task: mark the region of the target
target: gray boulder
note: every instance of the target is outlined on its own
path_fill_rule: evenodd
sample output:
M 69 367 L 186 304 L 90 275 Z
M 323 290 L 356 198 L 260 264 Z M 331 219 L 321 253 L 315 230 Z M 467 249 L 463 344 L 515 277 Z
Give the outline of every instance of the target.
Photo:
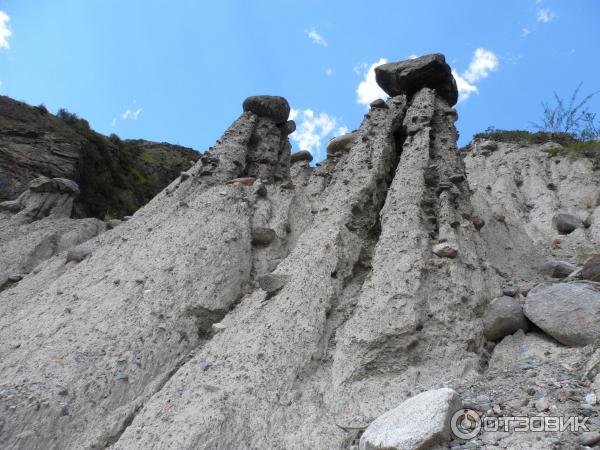
M 258 278 L 258 283 L 261 289 L 268 293 L 273 293 L 279 291 L 287 282 L 290 278 L 289 275 L 275 274 L 268 274 L 262 276 Z
M 458 253 L 458 247 L 454 244 L 444 242 L 436 245 L 432 248 L 433 253 L 440 257 L 447 258 L 455 258 Z
M 309 151 L 305 150 L 300 151 L 292 154 L 290 158 L 290 161 L 292 164 L 296 162 L 303 161 L 307 161 L 309 162 L 313 160 L 313 156 L 312 155 Z
M 33 192 L 43 193 L 56 192 L 70 194 L 79 195 L 80 191 L 76 182 L 66 178 L 50 178 L 43 176 L 30 180 L 29 186 L 29 190 Z
M 590 283 L 582 282 L 562 283 L 553 285 L 541 284 L 529 292 L 524 308 L 524 312 L 527 318 L 541 329 L 561 343 L 568 346 L 582 346 L 594 343 L 600 336 L 600 288 Z
M 447 101 L 450 106 L 456 104 L 458 97 L 456 82 L 443 54 L 431 54 L 417 58 L 399 62 L 384 64 L 375 68 L 376 80 L 379 86 L 391 97 L 404 94 L 410 97 L 417 91 L 425 87 L 435 89 L 438 94 Z
M 73 261 L 76 262 L 81 262 L 92 254 L 93 250 L 86 246 L 81 246 L 70 249 L 67 254 L 66 261 L 69 262 Z
M 577 266 L 565 261 L 552 260 L 543 264 L 540 269 L 541 273 L 552 278 L 566 278 L 577 269 Z
M 482 140 L 484 141 L 479 141 L 477 144 L 477 149 L 483 151 L 492 152 L 496 150 L 497 150 L 498 146 L 496 142 L 489 140 Z
M 387 106 L 384 100 L 382 99 L 377 99 L 372 102 L 371 102 L 369 106 L 372 108 L 386 108 Z
M 519 287 L 516 285 L 511 285 L 504 286 L 502 291 L 504 296 L 515 297 L 519 292 Z
M 562 213 L 558 213 L 553 218 L 553 223 L 557 230 L 562 234 L 568 234 L 576 229 L 584 226 L 583 221 L 578 217 L 572 214 Z
M 58 190 L 56 184 L 53 179 L 43 176 L 37 178 L 30 181 L 29 186 L 29 190 L 33 192 L 55 192 Z
M 582 273 L 582 278 L 585 280 L 600 282 L 600 254 L 596 254 L 587 259 L 583 266 Z
M 450 434 L 450 421 L 453 414 L 462 407 L 462 401 L 454 390 L 446 388 L 435 390 L 427 391 L 405 401 L 396 408 L 385 413 L 377 418 L 367 428 L 360 439 L 359 450 L 409 450 L 428 449 L 447 440 Z
M 280 96 L 259 95 L 248 97 L 243 103 L 243 110 L 252 112 L 258 116 L 271 118 L 276 124 L 280 124 L 286 122 L 290 113 L 290 107 L 286 99 Z
M 336 156 L 341 154 L 346 153 L 350 150 L 356 139 L 356 133 L 349 133 L 334 138 L 329 141 L 327 145 L 327 154 L 332 156 Z
M 497 340 L 514 333 L 520 329 L 526 331 L 529 329 L 529 325 L 523 312 L 521 303 L 516 297 L 503 296 L 493 300 L 490 304 L 483 318 L 484 332 L 485 337 L 489 340 Z
M 71 217 L 74 199 L 79 195 L 79 190 L 78 185 L 74 181 L 63 178 L 57 178 L 51 179 L 43 176 L 34 179 L 30 181 L 28 190 L 21 193 L 17 199 L 1 203 L 0 210 L 5 210 L 16 214 L 16 219 L 23 223 L 29 223 L 40 220 L 46 217 L 57 218 L 67 218 Z
M 294 133 L 296 130 L 296 125 L 295 121 L 291 120 L 288 120 L 288 121 L 281 125 L 281 127 L 285 134 L 288 135 Z
M 267 245 L 274 241 L 277 237 L 276 232 L 272 229 L 264 227 L 257 227 L 252 230 L 252 243 L 256 245 Z

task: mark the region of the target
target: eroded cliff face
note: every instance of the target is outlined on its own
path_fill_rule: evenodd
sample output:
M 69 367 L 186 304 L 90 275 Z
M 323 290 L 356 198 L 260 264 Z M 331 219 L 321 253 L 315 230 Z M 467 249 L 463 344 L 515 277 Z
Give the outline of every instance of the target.
M 82 194 L 75 199 L 73 217 L 119 218 L 132 213 L 146 203 L 199 158 L 199 154 L 191 149 L 175 145 L 138 140 L 121 140 L 115 137 L 108 138 L 90 129 L 86 121 L 66 112 L 58 116 L 51 114 L 43 107 L 33 107 L 0 95 L 0 201 L 11 201 L 27 190 L 29 183 L 40 176 L 70 179 L 78 184 Z
M 576 390 L 577 373 L 560 367 L 584 367 L 593 351 L 565 348 L 537 330 L 507 336 L 498 344 L 487 337 L 484 317 L 492 301 L 514 284 L 545 281 L 539 266 L 553 258 L 580 264 L 598 247 L 598 183 L 591 165 L 582 160 L 554 160 L 539 147 L 524 150 L 507 145 L 475 143 L 465 157 L 456 150 L 455 83 L 441 54 L 382 68 L 391 99 L 374 104 L 355 133 L 331 142 L 326 162 L 311 168 L 305 154 L 290 158 L 288 104 L 282 97 L 255 96 L 244 102 L 244 111 L 209 152 L 126 222 L 66 252 L 54 256 L 0 294 L 0 400 L 5 405 L 0 428 L 0 445 L 5 448 L 224 449 L 356 449 L 363 430 L 377 417 L 424 390 L 450 386 L 466 401 L 515 414 L 532 385 L 573 381 Z M 504 437 L 510 448 L 548 448 L 555 436 L 518 434 Z M 582 215 L 589 226 L 558 236 L 552 218 L 561 211 Z M 439 432 L 426 448 L 450 448 L 449 438 Z M 534 377 L 517 366 L 533 360 Z M 574 412 L 573 406 L 559 404 L 558 413 Z M 524 299 L 518 289 L 512 293 L 519 306 Z M 564 435 L 561 442 L 573 444 L 573 435 Z M 363 440 L 361 448 L 377 448 Z
M 472 200 L 475 211 L 487 224 L 480 231 L 488 249 L 486 259 L 515 282 L 522 282 L 539 278 L 539 268 L 549 260 L 566 260 L 578 266 L 582 265 L 591 254 L 597 253 L 600 245 L 600 211 L 598 207 L 600 188 L 600 177 L 593 158 L 568 151 L 557 155 L 554 150 L 562 149 L 562 145 L 551 141 L 543 144 L 530 144 L 526 142 L 488 142 L 480 140 L 471 144 L 464 154 L 464 161 L 468 175 L 470 188 L 474 191 Z M 556 225 L 556 214 L 570 214 L 580 219 L 580 223 L 569 233 L 559 232 Z

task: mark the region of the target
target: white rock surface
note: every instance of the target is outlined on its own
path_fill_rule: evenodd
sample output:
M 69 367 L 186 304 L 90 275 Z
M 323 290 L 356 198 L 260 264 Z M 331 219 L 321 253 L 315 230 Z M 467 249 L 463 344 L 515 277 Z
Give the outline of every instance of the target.
M 436 390 L 424 392 L 405 401 L 396 408 L 385 413 L 373 421 L 364 432 L 360 440 L 360 450 L 424 450 L 447 441 L 450 435 L 450 419 L 455 412 L 462 408 L 462 402 L 458 394 L 453 389 L 444 388 Z

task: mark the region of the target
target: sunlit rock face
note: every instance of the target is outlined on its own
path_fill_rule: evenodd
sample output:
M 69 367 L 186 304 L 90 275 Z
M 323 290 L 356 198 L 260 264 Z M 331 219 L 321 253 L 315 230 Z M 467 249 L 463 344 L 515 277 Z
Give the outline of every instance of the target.
M 462 403 L 485 411 L 496 406 L 508 415 L 535 413 L 528 389 L 561 381 L 583 398 L 592 390 L 594 350 L 568 349 L 528 323 L 525 295 L 547 277 L 540 269 L 548 260 L 560 260 L 579 268 L 598 247 L 598 181 L 589 160 L 552 157 L 537 144 L 522 150 L 519 143 L 477 141 L 459 153 L 456 145 L 456 85 L 442 55 L 432 55 L 384 66 L 378 71 L 378 80 L 391 98 L 373 104 L 357 131 L 331 142 L 326 161 L 312 168 L 310 154 L 290 155 L 289 105 L 282 97 L 258 96 L 245 100 L 241 114 L 212 149 L 127 221 L 73 240 L 8 282 L 0 293 L 0 400 L 6 408 L 0 432 L 1 448 L 224 449 L 352 449 L 411 443 L 412 448 L 450 448 L 449 416 Z M 520 325 L 484 333 L 484 322 L 502 296 L 512 313 Z M 505 437 L 508 448 L 550 448 L 554 435 L 520 433 Z M 556 407 L 556 414 L 576 414 L 573 404 L 556 400 L 558 388 L 538 395 Z M 556 214 L 578 215 L 582 223 L 567 233 L 556 228 Z M 389 428 L 393 417 L 419 417 L 424 427 Z M 591 377 L 586 384 L 566 368 L 589 364 Z M 9 204 L 0 220 L 10 223 L 25 209 Z M 554 282 L 569 285 L 582 275 L 573 274 Z M 575 446 L 574 434 L 559 437 L 566 447 Z M 27 225 L 50 220 L 48 215 Z

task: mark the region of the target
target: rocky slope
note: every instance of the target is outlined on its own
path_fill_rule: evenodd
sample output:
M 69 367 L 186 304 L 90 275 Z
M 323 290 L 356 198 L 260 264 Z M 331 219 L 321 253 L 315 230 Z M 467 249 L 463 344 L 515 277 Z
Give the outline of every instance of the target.
M 155 143 L 137 140 L 122 141 L 116 137 L 108 138 L 92 131 L 86 121 L 63 110 L 56 116 L 48 113 L 44 107 L 33 107 L 6 97 L 0 97 L 0 201 L 13 200 L 27 189 L 28 183 L 39 176 L 54 178 L 65 178 L 76 181 L 82 193 L 75 201 L 73 213 L 76 217 L 119 218 L 131 214 L 148 201 L 199 158 L 199 154 L 191 149 L 164 143 Z
M 592 160 L 547 152 L 560 146 L 478 138 L 461 154 L 456 147 L 456 85 L 442 55 L 381 66 L 376 78 L 392 98 L 374 103 L 356 132 L 329 142 L 327 160 L 313 169 L 305 152 L 290 156 L 288 105 L 283 97 L 251 97 L 244 102 L 242 114 L 199 161 L 123 224 L 57 253 L 0 292 L 0 447 L 12 449 L 361 449 L 490 448 L 547 449 L 593 445 L 600 422 L 595 394 L 600 388 L 595 336 L 600 336 L 600 257 L 587 259 L 599 250 L 600 183 Z M 460 406 L 486 416 L 586 415 L 591 433 L 485 431 L 469 441 L 450 434 L 450 417 Z M 6 208 L 4 222 L 23 220 L 27 207 Z

